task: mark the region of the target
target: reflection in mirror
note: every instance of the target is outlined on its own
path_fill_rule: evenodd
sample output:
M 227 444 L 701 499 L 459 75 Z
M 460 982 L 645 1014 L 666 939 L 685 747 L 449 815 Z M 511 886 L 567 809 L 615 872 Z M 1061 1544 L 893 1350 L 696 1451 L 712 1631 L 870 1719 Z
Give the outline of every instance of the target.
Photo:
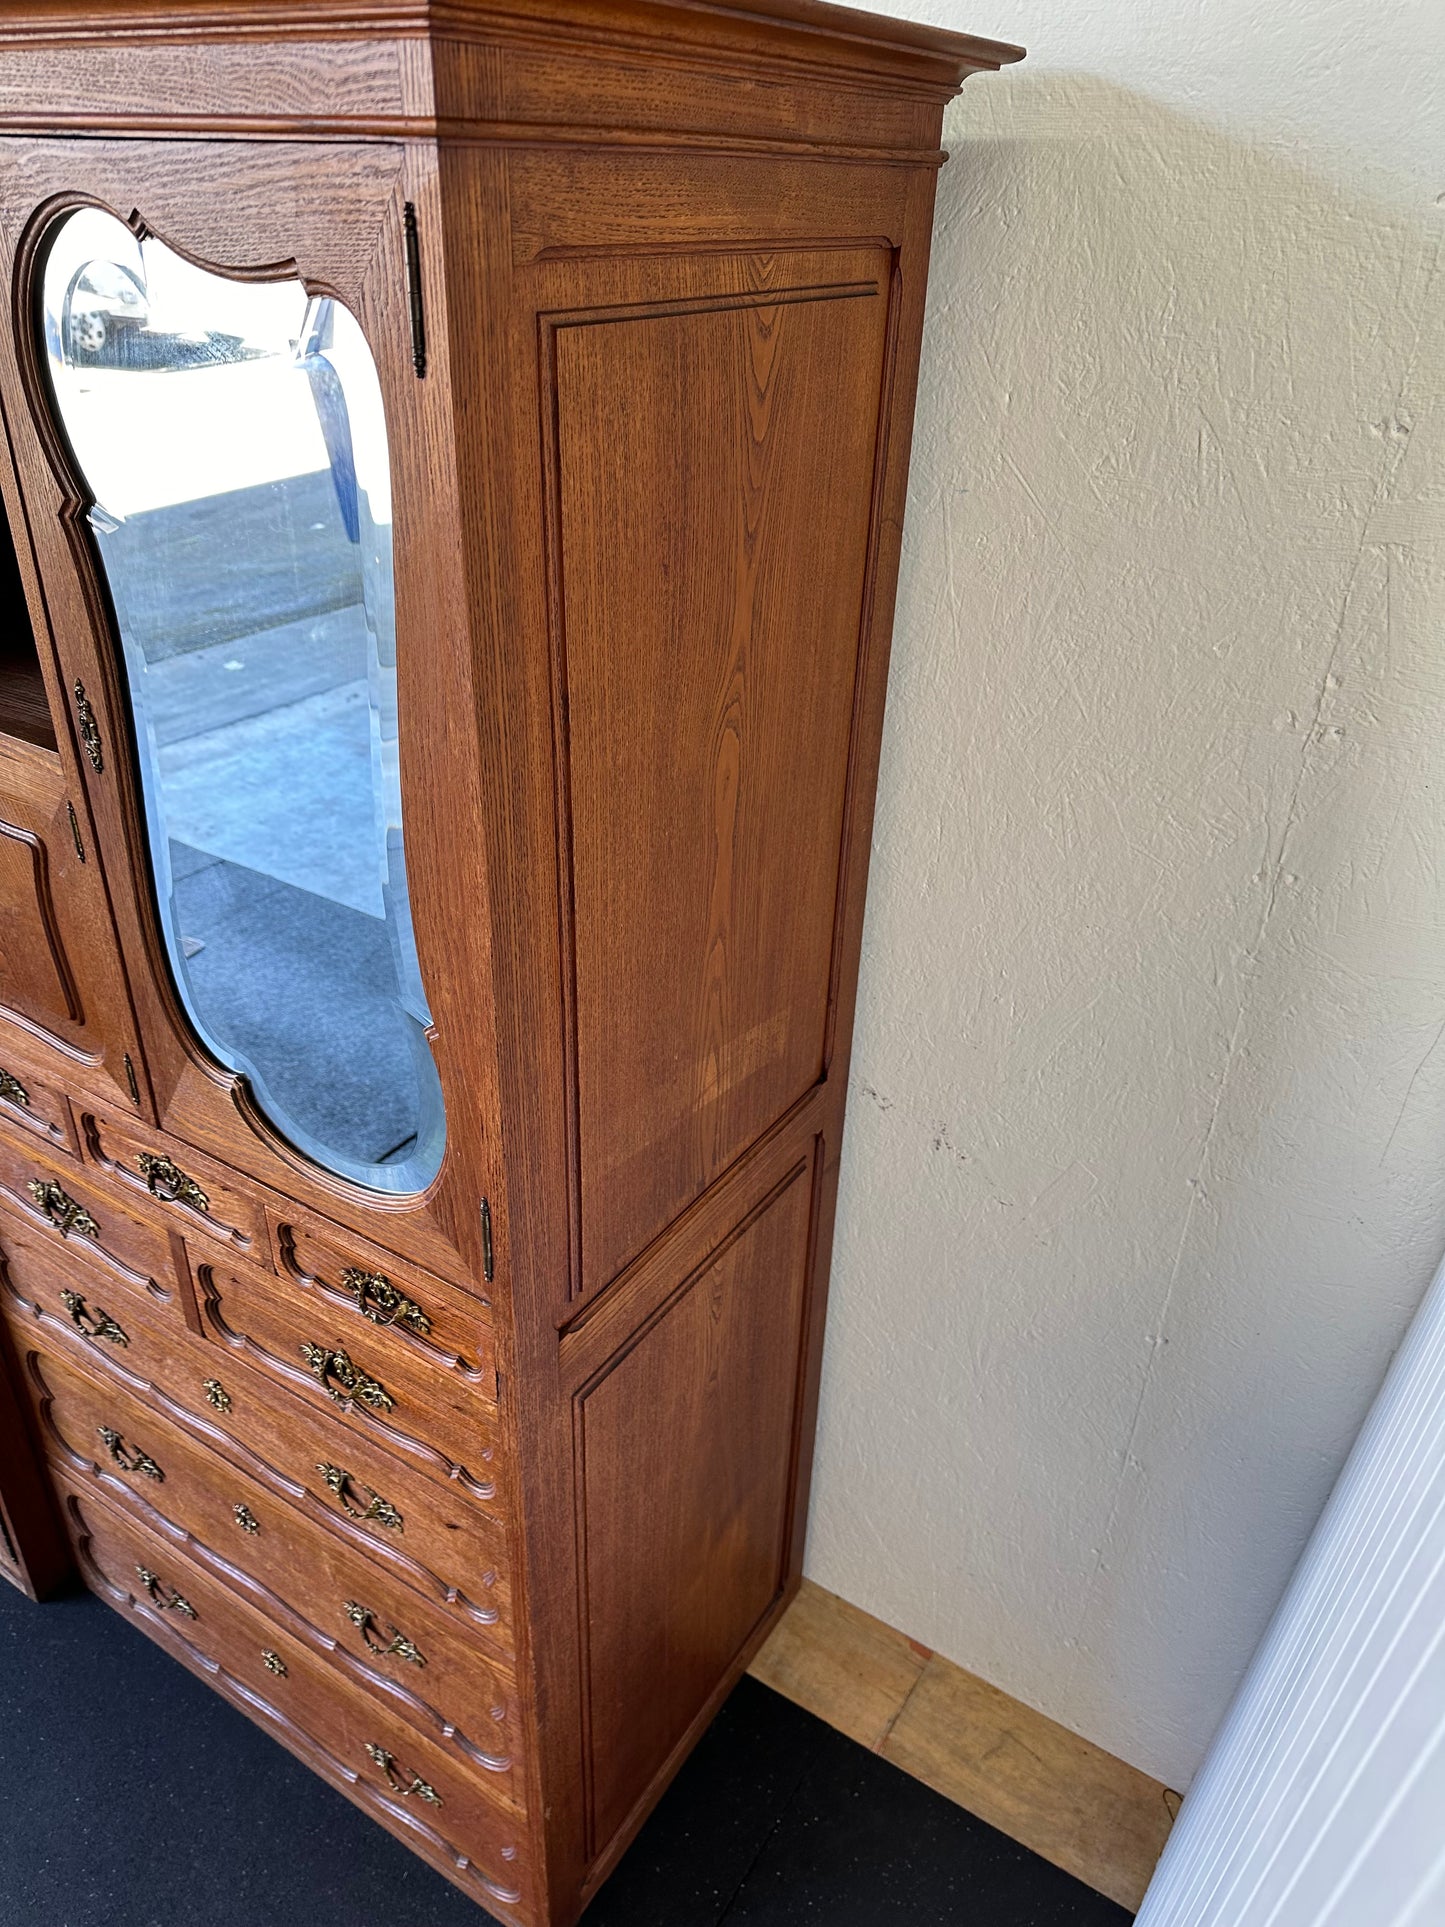
M 159 913 L 176 986 L 200 1037 L 219 1061 L 248 1078 L 258 1104 L 296 1147 L 343 1176 L 385 1191 L 419 1190 L 439 1168 L 445 1126 L 410 918 L 401 842 L 388 449 L 377 372 L 360 328 L 346 307 L 290 281 L 240 282 L 200 269 L 98 208 L 65 215 L 50 235 L 43 279 L 43 331 L 55 404 L 82 482 L 122 644 Z

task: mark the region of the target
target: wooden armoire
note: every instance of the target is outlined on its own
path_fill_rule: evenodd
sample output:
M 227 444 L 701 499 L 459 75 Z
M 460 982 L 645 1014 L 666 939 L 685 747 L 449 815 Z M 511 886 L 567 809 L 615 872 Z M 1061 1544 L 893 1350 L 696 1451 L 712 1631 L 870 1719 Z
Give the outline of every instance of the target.
M 0 1569 L 41 1598 L 77 1569 L 83 1581 L 502 1921 L 573 1922 L 793 1595 L 800 1566 L 876 773 L 943 108 L 964 77 L 1017 57 L 1017 49 L 804 0 L 0 0 L 0 408 L 0 1311 Z

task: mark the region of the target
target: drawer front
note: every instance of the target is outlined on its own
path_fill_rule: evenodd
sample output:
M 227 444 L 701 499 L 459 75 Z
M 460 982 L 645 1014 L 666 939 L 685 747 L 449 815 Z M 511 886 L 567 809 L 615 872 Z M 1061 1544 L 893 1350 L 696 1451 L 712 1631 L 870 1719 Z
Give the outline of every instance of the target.
M 504 1652 L 510 1651 L 511 1608 L 505 1525 L 478 1512 L 457 1489 L 418 1478 L 377 1445 L 342 1433 L 332 1420 L 289 1399 L 247 1368 L 216 1361 L 214 1345 L 177 1329 L 139 1300 L 123 1307 L 122 1344 L 79 1323 L 65 1310 L 65 1276 L 31 1261 L 18 1267 L 12 1260 L 6 1267 L 0 1297 L 19 1352 L 32 1346 L 81 1360 L 83 1369 L 101 1367 L 127 1393 L 154 1407 L 206 1453 L 217 1452 L 272 1493 L 336 1533 L 368 1560 L 375 1558 L 437 1606 L 462 1640 L 475 1637 Z
M 52 1466 L 182 1548 L 209 1572 L 328 1657 L 349 1678 L 438 1740 L 448 1741 L 497 1782 L 502 1799 L 513 1782 L 517 1727 L 510 1667 L 499 1653 L 484 1650 L 389 1571 L 300 1514 L 283 1499 L 114 1386 L 93 1381 L 56 1355 L 33 1348 L 25 1353 L 23 1377 Z
M 288 1627 L 272 1623 L 136 1518 L 113 1511 L 82 1485 L 62 1476 L 59 1483 L 68 1528 L 87 1584 L 111 1604 L 133 1616 L 149 1634 L 199 1670 L 305 1756 L 314 1750 L 363 1805 L 378 1808 L 443 1849 L 454 1865 L 470 1863 L 468 1884 L 510 1907 L 524 1894 L 525 1821 L 500 1797 L 497 1777 L 468 1768 L 454 1753 L 434 1745 L 369 1696 L 350 1688 Z
M 80 1126 L 84 1154 L 140 1215 L 173 1224 L 178 1231 L 207 1234 L 233 1253 L 264 1259 L 267 1247 L 264 1208 L 224 1166 L 159 1134 L 118 1124 L 90 1110 L 81 1113 Z
M 274 1253 L 278 1271 L 294 1288 L 290 1301 L 310 1315 L 331 1321 L 340 1342 L 364 1343 L 384 1363 L 395 1361 L 398 1369 L 421 1364 L 431 1378 L 450 1375 L 468 1391 L 494 1404 L 496 1397 L 495 1345 L 489 1301 L 462 1291 L 330 1226 L 323 1228 L 299 1217 L 274 1219 Z
M 330 1296 L 259 1271 L 211 1262 L 207 1254 L 193 1248 L 191 1258 L 202 1323 L 207 1334 L 323 1409 L 340 1415 L 353 1429 L 385 1441 L 391 1448 L 482 1495 L 496 1485 L 497 1408 L 460 1374 L 436 1365 L 395 1332 L 382 1330 L 334 1303 Z
M 69 1106 L 62 1091 L 12 1061 L 0 1063 L 0 1124 L 13 1130 L 21 1142 L 32 1141 L 53 1153 L 74 1157 L 78 1148 Z
M 72 1260 L 94 1273 L 98 1289 L 115 1281 L 180 1310 L 176 1264 L 168 1236 L 161 1226 L 136 1219 L 88 1174 L 12 1142 L 8 1136 L 0 1135 L 0 1208 L 69 1268 Z
M 175 1281 L 135 1273 L 129 1268 L 110 1263 L 93 1240 L 75 1234 L 63 1239 L 37 1211 L 24 1211 L 12 1194 L 0 1195 L 0 1299 L 60 1320 L 84 1344 L 125 1355 L 133 1365 L 160 1352 L 171 1337 L 185 1334 L 184 1311 Z

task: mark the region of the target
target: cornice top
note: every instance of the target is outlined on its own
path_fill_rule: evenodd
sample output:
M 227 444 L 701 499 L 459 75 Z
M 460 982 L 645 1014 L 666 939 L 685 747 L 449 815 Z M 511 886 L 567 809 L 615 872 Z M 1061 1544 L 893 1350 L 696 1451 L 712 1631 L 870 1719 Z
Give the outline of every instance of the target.
M 721 58 L 740 56 L 887 79 L 952 92 L 970 73 L 992 70 L 1023 56 L 1021 47 L 817 0 L 0 0 L 0 46 L 11 49 L 60 43 L 201 42 L 235 38 L 334 39 L 422 38 L 487 42 L 569 37 L 642 49 L 651 46 Z

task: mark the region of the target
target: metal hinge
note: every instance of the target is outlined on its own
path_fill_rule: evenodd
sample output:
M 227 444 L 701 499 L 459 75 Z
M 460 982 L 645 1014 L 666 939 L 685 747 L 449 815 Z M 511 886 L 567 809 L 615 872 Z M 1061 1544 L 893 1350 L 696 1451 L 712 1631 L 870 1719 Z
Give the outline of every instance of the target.
M 489 1284 L 493 1282 L 494 1274 L 494 1252 L 491 1208 L 487 1197 L 481 1201 L 481 1216 L 483 1245 L 484 1279 Z
M 75 850 L 78 860 L 83 864 L 86 860 L 84 845 L 82 840 L 77 817 L 72 803 L 67 801 L 66 807 Z
M 418 224 L 415 205 L 409 201 L 404 204 L 404 235 L 413 367 L 418 378 L 424 378 L 427 371 L 427 361 Z

